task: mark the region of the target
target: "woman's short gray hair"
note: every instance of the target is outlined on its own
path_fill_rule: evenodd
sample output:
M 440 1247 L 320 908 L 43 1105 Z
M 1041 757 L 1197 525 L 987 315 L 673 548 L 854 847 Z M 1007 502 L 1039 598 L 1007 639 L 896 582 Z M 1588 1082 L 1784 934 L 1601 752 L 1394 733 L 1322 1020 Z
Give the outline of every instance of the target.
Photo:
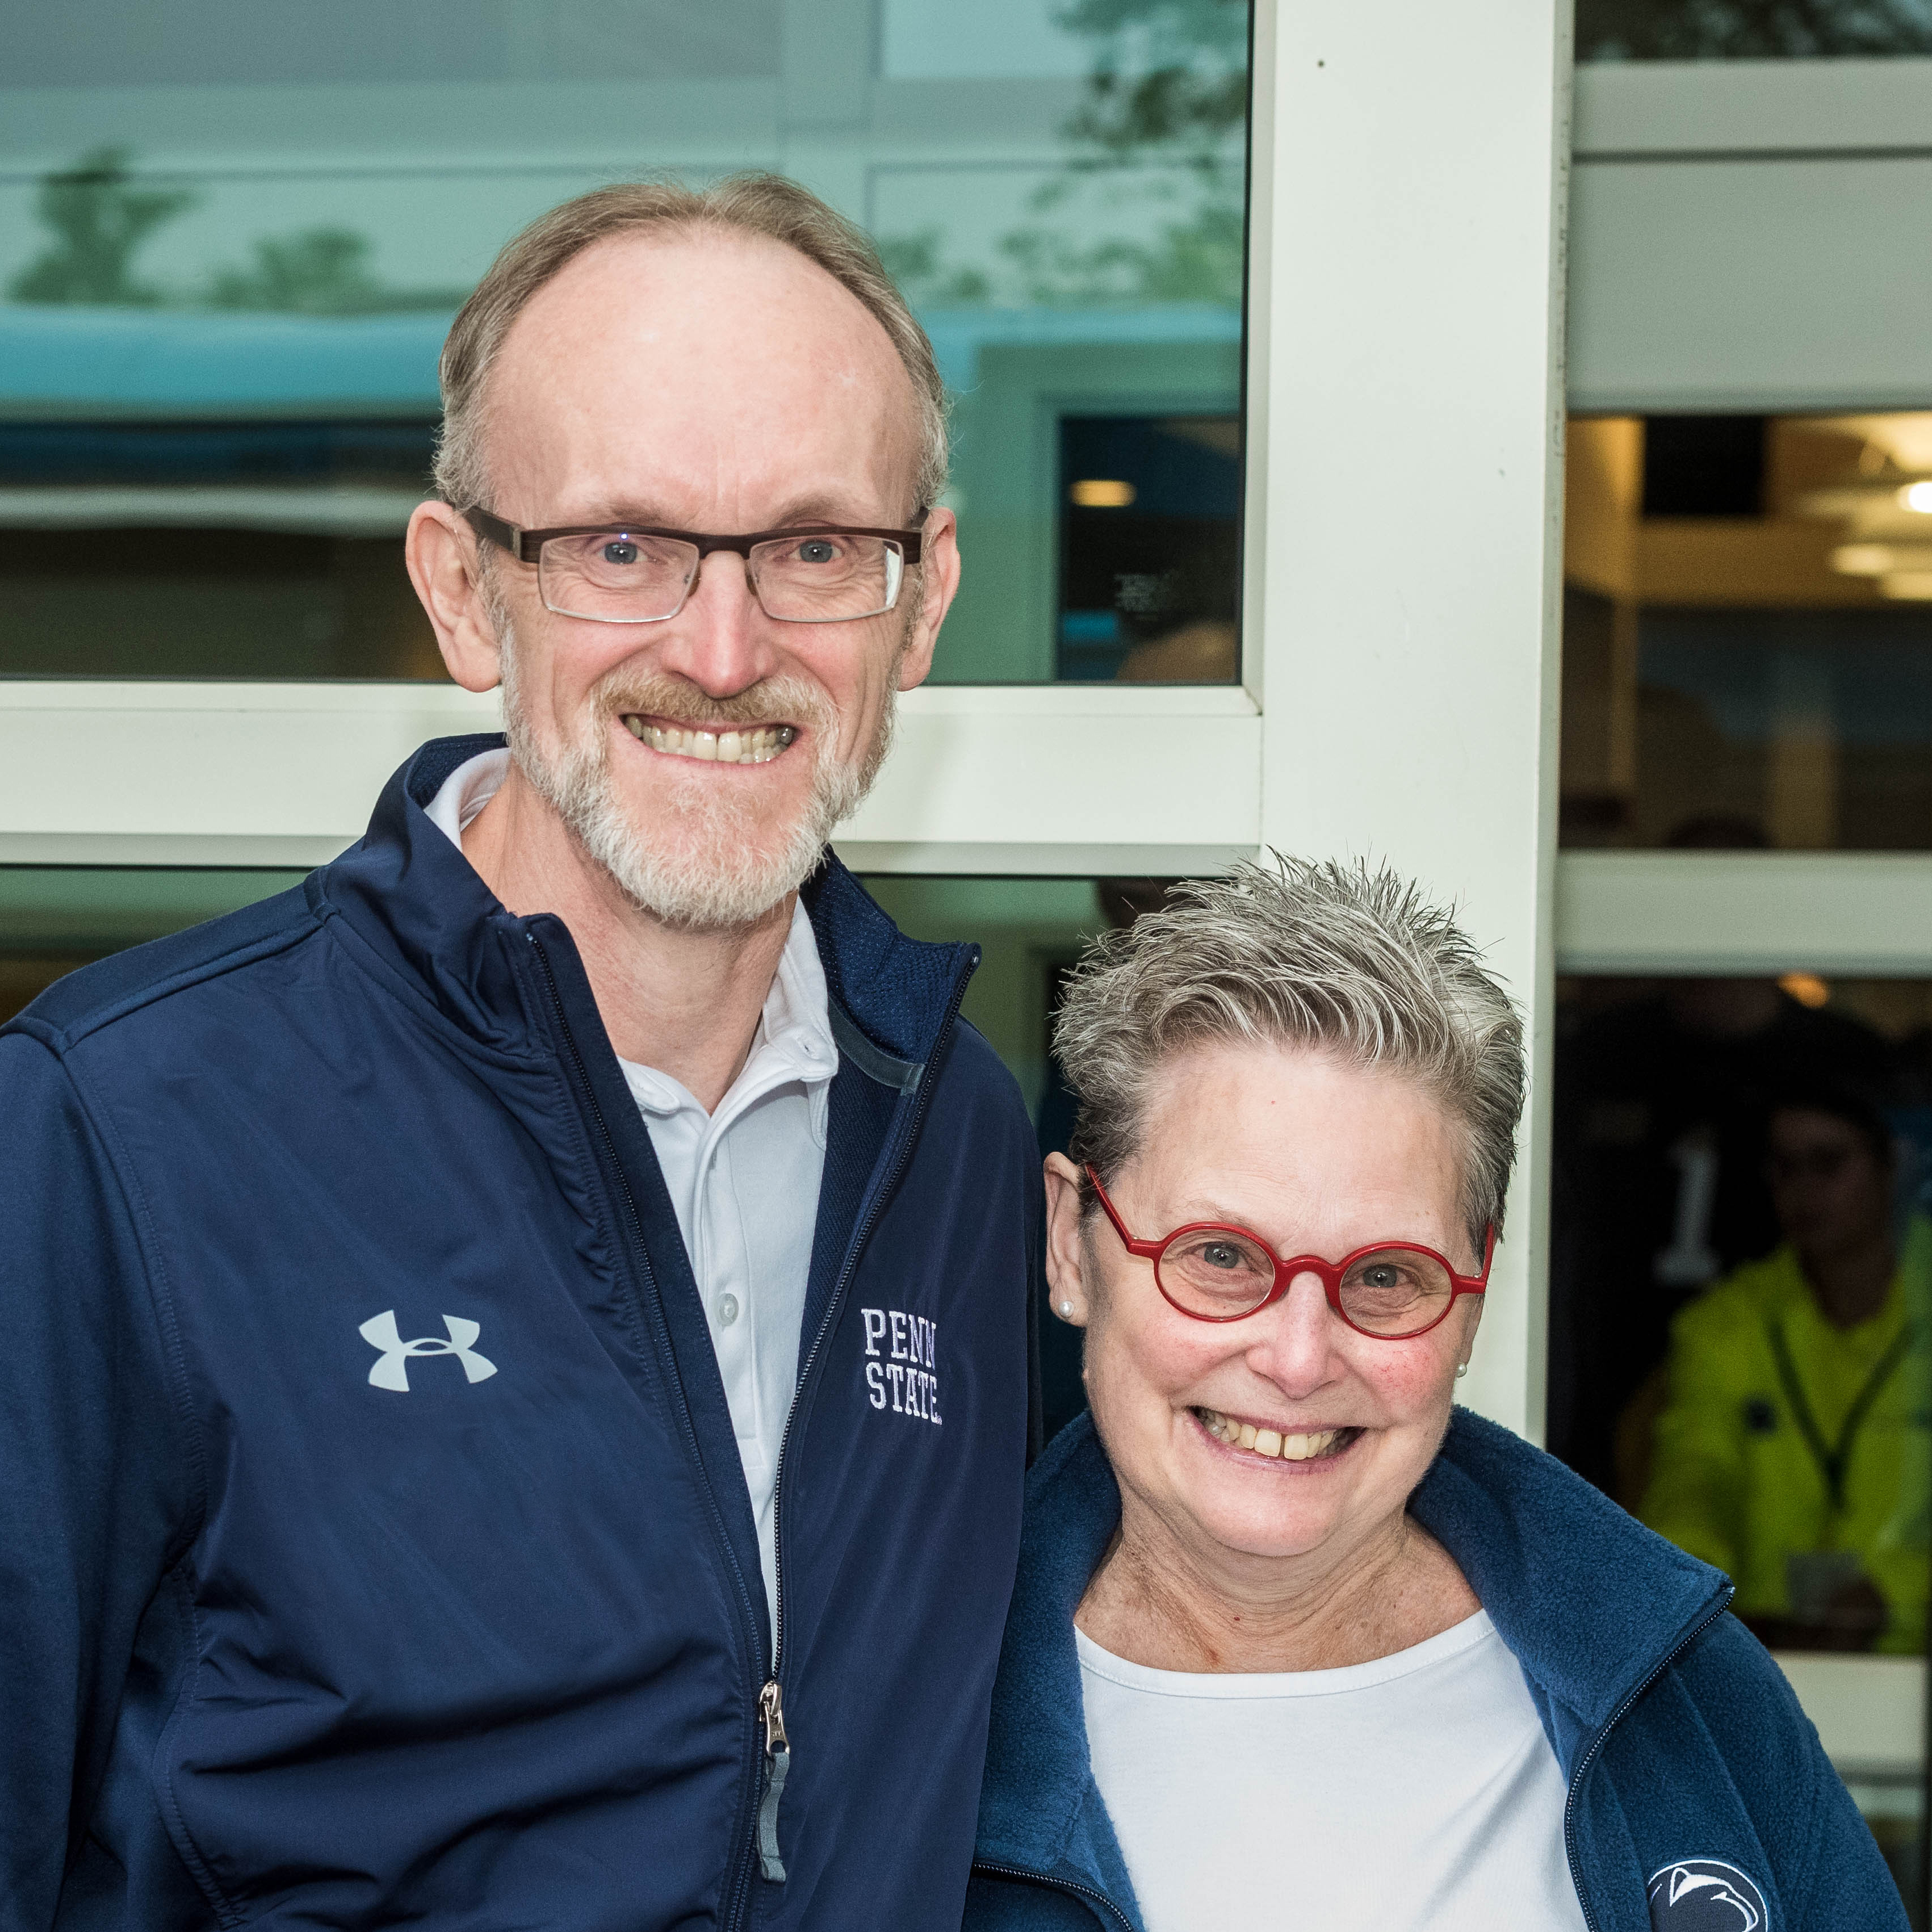
M 1466 1132 L 1460 1208 L 1478 1252 L 1489 1226 L 1501 1230 L 1525 1088 L 1522 1028 L 1516 1010 L 1447 907 L 1433 904 L 1394 872 L 1271 855 L 1269 864 L 1242 863 L 1227 877 L 1184 882 L 1172 890 L 1162 908 L 1096 940 L 1066 982 L 1054 1031 L 1054 1050 L 1079 1105 L 1069 1154 L 1108 1182 L 1138 1150 L 1149 1088 L 1172 1054 L 1224 1041 L 1314 1046 L 1411 1078 L 1436 1097 Z

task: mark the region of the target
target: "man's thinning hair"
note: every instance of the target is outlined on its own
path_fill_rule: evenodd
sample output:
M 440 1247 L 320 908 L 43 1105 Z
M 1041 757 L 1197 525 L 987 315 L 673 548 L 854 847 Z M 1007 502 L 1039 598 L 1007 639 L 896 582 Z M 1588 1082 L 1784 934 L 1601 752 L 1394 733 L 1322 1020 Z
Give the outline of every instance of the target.
M 459 508 L 490 500 L 485 444 L 487 386 L 491 367 L 517 318 L 532 297 L 584 250 L 610 237 L 653 230 L 688 236 L 708 232 L 759 236 L 790 248 L 824 270 L 856 298 L 884 328 L 910 379 L 920 421 L 916 510 L 931 507 L 946 488 L 948 458 L 945 392 L 930 342 L 862 230 L 806 189 L 778 175 L 747 172 L 697 190 L 670 179 L 614 184 L 580 196 L 546 213 L 507 244 L 459 313 L 446 339 L 439 366 L 444 418 L 434 475 L 440 494 Z

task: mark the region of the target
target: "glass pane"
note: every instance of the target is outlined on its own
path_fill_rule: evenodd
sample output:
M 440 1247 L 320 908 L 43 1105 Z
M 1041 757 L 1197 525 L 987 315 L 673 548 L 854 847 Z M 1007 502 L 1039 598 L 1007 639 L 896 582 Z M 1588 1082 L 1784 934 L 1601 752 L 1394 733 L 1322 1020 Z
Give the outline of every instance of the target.
M 1565 844 L 1883 850 L 1932 848 L 1932 416 L 1918 412 L 1770 418 L 1746 416 L 1577 418 L 1569 425 L 1562 696 L 1562 835 Z
M 408 10 L 346 0 L 320 34 L 298 0 L 214 0 L 191 8 L 85 0 L 15 22 L 0 100 L 0 674 L 440 678 L 440 663 L 402 570 L 399 535 L 424 486 L 436 422 L 436 356 L 452 313 L 508 236 L 556 201 L 610 179 L 667 169 L 696 181 L 748 166 L 789 172 L 866 226 L 928 326 L 954 400 L 954 489 L 967 570 L 934 674 L 940 681 L 1234 679 L 1248 14 L 1246 0 L 730 0 L 700 10 L 669 0 L 526 0 L 478 9 L 430 0 Z
M 1578 61 L 1749 59 L 1921 56 L 1932 53 L 1932 8 L 1922 0 L 1576 0 L 1576 46 Z
M 1779 979 L 1576 979 L 1558 981 L 1548 1429 L 1552 1450 L 1648 1523 L 1733 1577 L 1737 1612 L 1786 1663 L 1916 1912 L 1924 1893 L 1920 1859 L 1923 1682 L 1901 1661 L 1924 1654 L 1932 1526 L 1932 980 L 1840 981 L 1796 970 Z M 1845 1697 L 1846 1664 L 1859 1658 L 1882 1679 L 1877 1697 Z

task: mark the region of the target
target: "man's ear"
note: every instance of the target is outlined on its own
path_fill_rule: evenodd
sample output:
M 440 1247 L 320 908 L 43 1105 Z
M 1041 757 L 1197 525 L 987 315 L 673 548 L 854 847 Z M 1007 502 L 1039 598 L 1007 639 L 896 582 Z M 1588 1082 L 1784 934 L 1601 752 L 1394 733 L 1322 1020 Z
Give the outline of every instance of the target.
M 412 515 L 406 537 L 405 556 L 412 584 L 430 621 L 442 658 L 453 680 L 466 689 L 482 693 L 501 682 L 500 650 L 478 583 L 479 542 L 451 506 L 439 500 L 420 503 Z
M 958 590 L 961 572 L 955 513 L 940 506 L 928 511 L 922 528 L 921 602 L 918 616 L 908 634 L 897 666 L 898 688 L 902 692 L 912 689 L 924 681 L 932 669 L 939 630 Z
M 1066 1156 L 1057 1153 L 1047 1156 L 1043 1166 L 1047 1213 L 1046 1262 L 1053 1314 L 1075 1327 L 1088 1326 L 1090 1312 L 1081 1204 L 1081 1175 Z

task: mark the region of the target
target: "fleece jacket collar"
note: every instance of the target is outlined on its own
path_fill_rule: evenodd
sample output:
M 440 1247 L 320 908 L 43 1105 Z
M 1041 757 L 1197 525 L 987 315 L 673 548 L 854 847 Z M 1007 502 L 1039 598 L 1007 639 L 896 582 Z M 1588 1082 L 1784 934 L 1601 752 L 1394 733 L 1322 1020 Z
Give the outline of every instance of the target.
M 1468 1411 L 1456 1410 L 1438 1456 L 1411 1501 L 1412 1512 L 1455 1558 L 1522 1671 L 1567 1782 L 1587 1768 L 1606 1730 L 1728 1600 L 1730 1585 L 1717 1570 L 1660 1542 L 1601 1494 L 1540 1450 Z M 1119 1490 L 1088 1414 L 1061 1431 L 1030 1473 L 1021 1557 L 996 1688 L 978 1828 L 977 1860 L 1096 1893 L 1123 1924 L 1133 1924 L 1132 1893 L 1123 1857 L 1091 1774 L 1072 1616 L 1120 1520 Z
M 521 920 L 509 914 L 426 811 L 446 777 L 469 759 L 505 745 L 494 733 L 436 740 L 423 746 L 385 786 L 362 842 L 310 884 L 381 958 L 433 1000 L 445 1016 L 484 1042 L 512 1055 L 533 1050 L 525 977 L 517 966 L 533 932 L 550 944 L 563 937 L 562 923 L 548 914 Z M 975 946 L 924 943 L 904 938 L 830 850 L 801 891 L 826 980 L 838 1046 L 870 1076 L 905 1089 L 937 1047 L 954 1007 L 958 986 L 978 962 Z

